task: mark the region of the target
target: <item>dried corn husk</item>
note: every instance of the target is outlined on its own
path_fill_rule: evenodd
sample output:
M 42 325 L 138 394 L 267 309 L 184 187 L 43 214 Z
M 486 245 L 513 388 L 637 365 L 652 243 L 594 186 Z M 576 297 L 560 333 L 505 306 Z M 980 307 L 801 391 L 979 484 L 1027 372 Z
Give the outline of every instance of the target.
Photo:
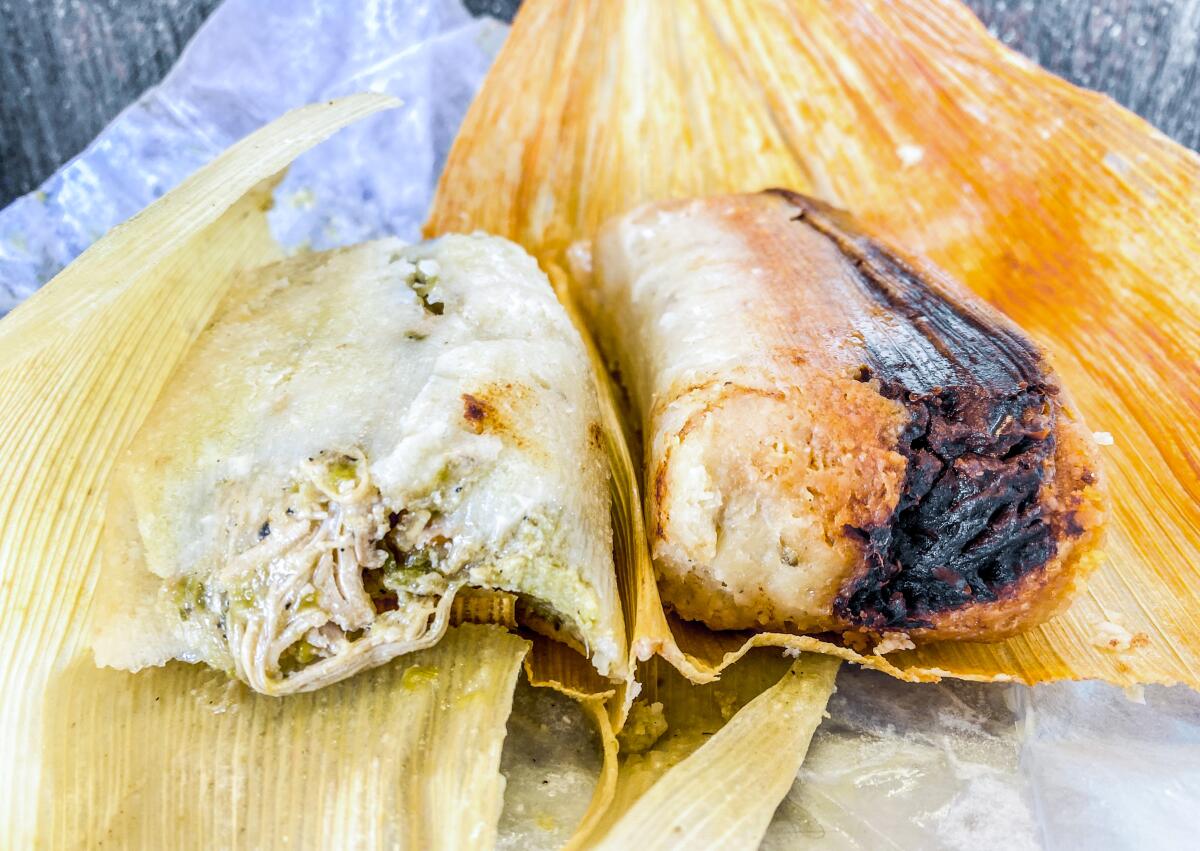
M 41 837 L 48 847 L 96 846 L 108 842 L 119 848 L 316 847 L 334 842 L 341 848 L 489 848 L 494 846 L 505 782 L 498 768 L 514 686 L 528 642 L 497 626 L 467 624 L 451 629 L 437 645 L 318 691 L 279 699 L 257 694 L 221 673 L 176 663 L 134 674 L 96 667 L 82 658 L 52 680 L 43 721 L 47 751 L 41 799 Z
M 132 220 L 110 232 L 0 325 L 0 628 L 6 650 L 1 671 L 0 846 L 228 847 L 309 844 L 334 835 L 367 847 L 487 847 L 495 837 L 503 785 L 498 767 L 512 691 L 529 643 L 497 627 L 461 626 L 436 648 L 333 689 L 286 702 L 256 696 L 205 669 L 176 664 L 135 675 L 95 668 L 87 648 L 107 481 L 112 465 L 226 291 L 235 270 L 277 257 L 264 217 L 275 176 L 298 154 L 347 124 L 395 103 L 389 97 L 366 95 L 295 111 L 241 142 Z M 505 620 L 509 615 L 494 601 L 463 601 L 462 618 Z
M 669 717 L 666 734 L 651 749 L 626 757 L 614 802 L 604 823 L 594 832 L 595 848 L 696 849 L 757 849 L 776 807 L 793 783 L 832 691 L 838 660 L 826 656 L 804 654 L 779 676 L 777 664 L 738 665 L 717 685 L 698 687 L 675 674 L 676 684 L 658 690 L 664 715 Z M 757 680 L 773 673 L 778 681 L 764 689 Z
M 1105 98 L 1071 87 L 996 43 L 963 5 L 953 0 L 751 0 L 651 3 L 529 0 L 471 110 L 445 168 L 428 227 L 431 233 L 483 228 L 521 242 L 561 279 L 568 245 L 593 234 L 602 220 L 647 200 L 784 186 L 822 197 L 848 209 L 890 241 L 932 258 L 1011 316 L 1049 350 L 1060 375 L 1091 427 L 1114 434 L 1104 458 L 1115 510 L 1105 562 L 1067 611 L 1030 633 L 996 644 L 936 644 L 907 652 L 865 657 L 806 637 L 709 633 L 665 618 L 648 561 L 640 552 L 625 586 L 635 613 L 633 648 L 639 659 L 658 652 L 695 681 L 709 680 L 753 644 L 774 644 L 838 654 L 907 679 L 1046 680 L 1096 678 L 1119 684 L 1184 683 L 1200 689 L 1200 294 L 1193 271 L 1200 262 L 1200 160 Z M 623 506 L 640 506 L 635 477 L 617 457 Z M 635 510 L 620 533 L 636 548 L 645 537 Z

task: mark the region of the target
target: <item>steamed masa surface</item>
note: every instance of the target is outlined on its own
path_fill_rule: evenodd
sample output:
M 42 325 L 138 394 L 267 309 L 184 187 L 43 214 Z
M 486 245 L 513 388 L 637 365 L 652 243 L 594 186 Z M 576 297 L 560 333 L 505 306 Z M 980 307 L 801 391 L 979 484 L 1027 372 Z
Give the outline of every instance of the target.
M 178 657 L 228 670 L 265 693 L 311 689 L 438 640 L 457 589 L 470 586 L 514 592 L 532 618 L 579 643 L 605 675 L 622 669 L 624 636 L 612 563 L 606 468 L 601 450 L 593 385 L 582 343 L 534 261 L 517 246 L 496 237 L 453 235 L 411 247 L 393 240 L 303 256 L 244 275 L 173 379 L 124 459 L 114 487 L 106 533 L 106 574 L 111 614 L 96 643 L 98 662 L 132 669 Z

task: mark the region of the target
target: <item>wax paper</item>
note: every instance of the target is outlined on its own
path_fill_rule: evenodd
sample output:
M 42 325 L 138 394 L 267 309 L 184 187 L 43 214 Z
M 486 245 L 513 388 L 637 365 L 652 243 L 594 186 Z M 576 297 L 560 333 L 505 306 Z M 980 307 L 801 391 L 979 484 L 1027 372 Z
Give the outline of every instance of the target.
M 299 160 L 278 190 L 271 225 L 284 246 L 324 248 L 389 234 L 416 239 L 451 139 L 507 30 L 495 20 L 472 18 L 456 0 L 376 0 L 358 5 L 327 0 L 227 0 L 199 32 L 168 77 L 119 116 L 89 147 L 35 191 L 0 211 L 0 315 L 14 307 L 109 228 L 129 217 L 241 136 L 295 106 L 360 90 L 386 91 L 402 99 L 402 107 L 354 126 Z M 779 809 L 763 844 L 767 849 L 984 848 L 1195 848 L 1193 823 L 1200 808 L 1200 695 L 1181 689 L 1151 688 L 1131 696 L 1104 685 L 1063 683 L 1033 688 L 951 682 L 929 686 L 903 684 L 876 673 L 844 668 L 828 713 L 798 779 Z M 509 780 L 499 842 L 503 848 L 554 848 L 567 838 L 586 806 L 599 766 L 596 740 L 578 706 L 558 695 L 521 686 L 501 768 Z

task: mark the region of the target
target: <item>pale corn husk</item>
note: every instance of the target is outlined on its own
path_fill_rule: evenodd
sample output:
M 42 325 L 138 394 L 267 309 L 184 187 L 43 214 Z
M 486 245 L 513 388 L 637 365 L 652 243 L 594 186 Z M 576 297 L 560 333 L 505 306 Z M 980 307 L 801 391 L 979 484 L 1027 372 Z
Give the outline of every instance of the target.
M 777 665 L 738 665 L 718 685 L 694 686 L 674 674 L 681 683 L 659 695 L 669 719 L 666 735 L 648 752 L 630 755 L 622 767 L 623 777 L 608 817 L 593 835 L 597 849 L 722 849 L 757 849 L 777 806 L 791 787 L 832 692 L 839 660 L 815 654 L 804 654 L 779 676 Z M 772 672 L 779 679 L 764 690 L 755 681 Z
M 515 684 L 528 643 L 499 626 L 467 624 L 450 629 L 437 645 L 318 691 L 281 699 L 262 696 L 217 671 L 176 663 L 134 674 L 95 667 L 88 658 L 79 660 L 51 682 L 44 719 L 46 756 L 40 837 L 48 848 L 95 847 L 103 843 L 124 849 L 282 847 L 450 849 L 494 847 L 504 788 L 499 759 Z
M 7 791 L 0 805 L 0 845 L 28 846 L 34 836 L 40 772 L 41 716 L 48 681 L 78 658 L 86 640 L 106 481 L 114 459 L 140 423 L 172 369 L 212 313 L 234 268 L 267 260 L 277 253 L 261 215 L 265 199 L 250 189 L 287 165 L 291 158 L 342 125 L 387 105 L 386 99 L 368 98 L 295 114 L 274 129 L 247 140 L 127 224 L 115 229 L 0 324 L 0 479 L 5 487 L 0 499 L 0 606 L 5 653 L 0 685 L 4 688 L 0 783 Z
M 487 847 L 494 838 L 503 784 L 497 768 L 512 691 L 528 643 L 495 627 L 461 627 L 434 650 L 338 687 L 286 703 L 248 694 L 221 675 L 178 664 L 136 675 L 95 668 L 87 650 L 106 486 L 112 464 L 138 427 L 175 366 L 211 316 L 237 269 L 277 257 L 264 217 L 271 181 L 294 157 L 348 123 L 395 104 L 389 97 L 366 95 L 297 110 L 239 143 L 129 222 L 113 230 L 0 324 L 0 629 L 6 650 L 0 676 L 0 847 L 270 847 L 338 836 L 369 847 Z M 464 601 L 463 617 L 506 619 L 503 603 Z
M 834 653 L 913 681 L 949 676 L 981 680 L 1103 679 L 1116 684 L 1183 683 L 1200 689 L 1200 292 L 1193 271 L 1200 262 L 1200 160 L 1105 98 L 1074 88 L 1004 48 L 956 0 L 712 0 L 669 2 L 528 0 L 464 124 L 442 177 L 428 231 L 487 229 L 523 243 L 555 275 L 571 242 L 590 237 L 604 219 L 648 200 L 786 186 L 842 205 L 899 246 L 930 257 L 1011 316 L 1046 347 L 1087 423 L 1114 436 L 1103 457 L 1114 506 L 1106 560 L 1067 611 L 1034 631 L 998 644 L 936 644 L 913 651 L 866 657 L 803 637 L 712 633 L 666 620 L 647 559 L 639 552 L 625 586 L 635 613 L 633 648 L 639 659 L 658 652 L 695 681 L 709 680 L 754 643 Z M 624 531 L 633 547 L 645 537 L 636 511 Z M 639 505 L 635 477 L 625 476 L 623 504 Z

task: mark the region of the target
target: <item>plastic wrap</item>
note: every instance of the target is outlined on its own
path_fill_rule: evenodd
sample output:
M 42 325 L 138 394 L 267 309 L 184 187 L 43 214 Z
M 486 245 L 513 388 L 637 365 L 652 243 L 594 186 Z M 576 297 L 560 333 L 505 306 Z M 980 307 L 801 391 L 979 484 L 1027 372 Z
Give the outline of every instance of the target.
M 296 106 L 359 91 L 388 92 L 404 103 L 384 120 L 365 121 L 295 163 L 278 192 L 271 228 L 285 247 L 325 248 L 389 234 L 415 239 L 452 138 L 507 29 L 491 18 L 474 19 L 459 3 L 434 0 L 382 0 L 357 6 L 355 15 L 335 0 L 229 0 L 214 12 L 166 78 L 118 116 L 86 150 L 62 168 L 40 188 L 0 211 L 0 316 L 10 310 L 112 226 L 130 217 L 242 136 Z
M 376 0 L 352 14 L 335 0 L 227 0 L 207 22 L 166 80 L 127 109 L 84 151 L 37 190 L 0 211 L 0 316 L 15 306 L 110 227 L 128 218 L 235 140 L 294 106 L 360 90 L 386 91 L 402 99 L 401 109 L 364 121 L 299 160 L 277 192 L 271 227 L 284 246 L 323 248 L 388 234 L 415 239 L 454 133 L 506 32 L 501 23 L 472 17 L 454 0 Z M 944 847 L 1071 848 L 1188 847 L 1193 813 L 1200 808 L 1200 696 L 1183 689 L 1149 688 L 1132 698 L 1109 686 L 1065 683 L 1032 688 L 951 682 L 918 687 L 847 667 L 798 780 L 777 813 L 763 847 L 872 848 Z M 599 761 L 578 706 L 527 688 L 518 699 L 503 766 L 510 779 L 500 839 L 503 847 L 554 847 L 566 837 L 585 806 Z

